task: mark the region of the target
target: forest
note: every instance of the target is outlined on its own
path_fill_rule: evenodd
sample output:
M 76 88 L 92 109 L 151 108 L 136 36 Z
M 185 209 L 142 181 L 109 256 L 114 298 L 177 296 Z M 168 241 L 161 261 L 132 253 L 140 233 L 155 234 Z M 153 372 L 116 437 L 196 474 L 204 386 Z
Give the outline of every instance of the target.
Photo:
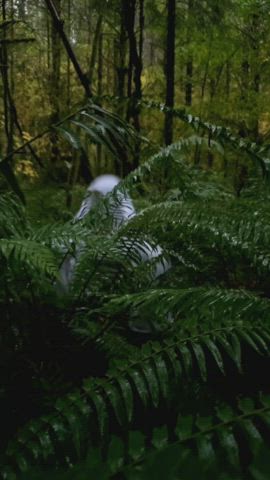
M 270 387 L 268 377 L 270 365 L 270 98 L 270 3 L 266 0 L 0 0 L 0 460 L 0 479 L 14 480 L 270 480 Z

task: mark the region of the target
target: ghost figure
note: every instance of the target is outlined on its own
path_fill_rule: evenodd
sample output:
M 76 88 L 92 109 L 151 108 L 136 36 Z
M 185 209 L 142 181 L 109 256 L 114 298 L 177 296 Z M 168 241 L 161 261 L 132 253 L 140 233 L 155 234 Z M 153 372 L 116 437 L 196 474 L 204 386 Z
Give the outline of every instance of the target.
M 116 176 L 111 174 L 100 175 L 94 180 L 93 180 L 87 189 L 86 195 L 78 211 L 73 219 L 73 223 L 82 220 L 98 203 L 101 198 L 112 192 L 121 179 Z M 112 216 L 114 227 L 118 228 L 126 221 L 136 214 L 131 198 L 128 195 L 118 191 L 115 198 L 110 199 L 108 207 L 108 213 Z M 72 282 L 77 261 L 77 260 L 80 255 L 81 246 L 76 246 L 74 255 L 67 254 L 60 268 L 60 282 L 57 286 L 58 293 L 67 293 Z
M 98 177 L 90 184 L 87 190 L 87 194 L 79 210 L 74 218 L 74 222 L 82 219 L 98 202 L 101 197 L 104 197 L 112 191 L 121 180 L 116 175 L 106 174 Z M 119 227 L 123 223 L 136 214 L 131 198 L 127 195 L 119 192 L 117 192 L 117 200 L 113 198 L 110 204 L 109 212 L 112 216 L 114 220 L 115 226 Z
M 80 207 L 73 220 L 74 223 L 83 219 L 97 204 L 101 198 L 112 192 L 120 180 L 116 175 L 106 174 L 97 177 L 89 186 L 85 197 Z M 116 192 L 116 197 L 109 198 L 108 213 L 112 216 L 114 228 L 118 228 L 133 217 L 136 213 L 133 203 L 128 194 L 120 192 Z M 60 291 L 67 292 L 72 281 L 76 265 L 77 260 L 80 254 L 80 247 L 76 247 L 74 256 L 68 254 L 62 264 L 60 271 Z M 158 257 L 162 254 L 162 249 L 158 245 L 153 247 L 145 241 L 142 245 L 135 244 L 130 240 L 126 239 L 127 246 L 131 245 L 141 262 L 145 262 Z M 136 313 L 129 323 L 130 328 L 134 331 L 142 333 L 150 333 L 153 329 L 149 322 L 136 319 Z M 154 279 L 165 273 L 171 266 L 169 262 L 157 261 L 153 275 Z

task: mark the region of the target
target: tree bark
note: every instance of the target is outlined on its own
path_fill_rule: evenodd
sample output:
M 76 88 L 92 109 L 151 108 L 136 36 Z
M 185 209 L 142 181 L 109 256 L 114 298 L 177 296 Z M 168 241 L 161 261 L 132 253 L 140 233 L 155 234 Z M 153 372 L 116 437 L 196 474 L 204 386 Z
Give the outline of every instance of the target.
M 60 85 L 61 52 L 61 41 L 59 36 L 57 27 L 56 23 L 52 19 L 50 31 L 51 33 L 51 57 L 50 88 L 50 99 L 52 111 L 50 121 L 52 124 L 56 124 L 60 118 L 60 96 L 61 92 Z M 60 154 L 59 149 L 58 140 L 58 136 L 56 132 L 52 131 L 50 135 L 51 149 L 51 161 L 54 165 L 58 162 Z M 61 0 L 55 0 L 54 7 L 57 11 L 57 14 L 60 15 L 61 9 Z
M 126 38 L 125 19 L 125 0 L 121 0 L 120 23 L 120 32 L 118 45 L 119 57 L 119 63 L 117 67 L 117 71 L 118 83 L 117 93 L 120 99 L 124 97 L 125 93 L 125 81 L 128 70 L 126 64 L 126 44 L 127 36 Z
M 192 104 L 192 100 L 193 86 L 192 82 L 193 74 L 193 60 L 191 55 L 189 55 L 186 65 L 186 75 L 185 96 L 185 102 L 186 106 L 191 106 Z M 194 3 L 193 0 L 188 0 L 188 4 L 187 6 L 188 10 L 187 15 L 187 20 L 188 20 L 192 17 L 193 13 L 193 7 Z M 190 28 L 188 23 L 187 40 L 188 44 L 189 44 L 192 33 L 190 35 Z
M 102 80 L 103 76 L 103 36 L 102 31 L 100 31 L 98 39 L 98 92 L 97 92 L 99 97 L 101 97 L 103 90 Z M 97 163 L 96 168 L 96 172 L 100 173 L 101 169 L 102 155 L 102 147 L 101 145 L 97 145 L 96 152 Z
M 44 0 L 52 17 L 53 22 L 56 30 L 59 36 L 62 40 L 63 44 L 70 59 L 73 65 L 79 79 L 85 91 L 86 97 L 91 98 L 92 94 L 87 76 L 83 72 L 75 54 L 67 37 L 64 30 L 64 22 L 61 20 L 60 13 L 57 8 L 54 0 Z M 57 0 L 59 2 L 61 1 Z
M 67 62 L 67 100 L 66 102 L 68 110 L 70 108 L 71 100 L 71 63 L 70 58 L 68 55 Z M 68 31 L 68 35 L 70 38 L 71 30 L 71 0 L 68 0 L 67 7 L 67 13 Z
M 100 39 L 101 33 L 103 16 L 99 15 L 97 22 L 93 40 L 91 55 L 89 65 L 89 76 L 88 74 L 90 89 L 92 85 L 94 75 L 94 71 L 96 62 Z
M 130 104 L 129 115 L 133 120 L 135 128 L 140 131 L 139 109 L 137 105 L 137 101 L 141 99 L 142 95 L 141 77 L 142 71 L 142 59 L 138 50 L 135 29 L 136 4 L 136 0 L 129 0 L 126 2 L 127 6 L 124 10 L 125 20 L 125 24 L 129 42 L 129 51 L 130 55 L 129 66 L 129 84 L 128 95 L 131 96 L 131 100 Z M 140 22 L 143 18 L 143 12 L 140 12 Z M 133 92 L 132 90 L 131 78 L 133 80 L 134 86 Z M 140 2 L 140 9 L 144 8 L 143 7 L 143 2 Z M 140 30 L 143 30 L 143 25 L 140 25 Z M 142 43 L 141 46 L 142 49 Z
M 144 1 L 140 0 L 139 5 L 139 30 L 140 34 L 138 43 L 137 40 L 135 30 L 136 8 L 136 0 L 128 0 L 123 3 L 124 7 L 123 10 L 124 22 L 129 44 L 129 58 L 128 81 L 128 96 L 130 99 L 127 114 L 127 120 L 132 119 L 135 128 L 139 133 L 141 128 L 140 121 L 140 107 L 138 103 L 142 97 L 142 90 L 141 77 L 143 65 L 142 66 L 143 46 L 144 14 Z M 127 174 L 131 169 L 138 168 L 140 156 L 140 141 L 138 140 L 136 147 L 132 165 L 128 164 L 127 160 L 124 160 L 124 173 Z
M 20 0 L 18 7 L 19 15 L 20 19 L 24 21 L 26 16 L 26 8 L 25 10 L 26 4 L 26 0 Z
M 4 117 L 4 124 L 6 136 L 7 145 L 6 150 L 7 155 L 13 151 L 14 135 L 14 125 L 13 112 L 10 107 L 9 96 L 10 90 L 9 67 L 10 69 L 7 47 L 5 40 L 1 45 L 0 53 L 1 73 L 3 85 L 3 95 Z M 6 5 L 6 0 L 2 0 L 2 16 L 4 22 L 7 18 Z M 6 31 L 4 28 L 3 33 L 3 39 L 6 40 Z
M 187 78 L 185 92 L 185 102 L 186 106 L 192 106 L 192 100 L 193 86 L 192 82 L 193 72 L 193 61 L 191 57 L 187 62 L 186 67 L 186 76 Z
M 167 0 L 167 30 L 166 53 L 165 69 L 166 81 L 166 106 L 170 108 L 174 108 L 175 82 L 175 34 L 176 12 L 176 0 Z M 173 139 L 173 115 L 169 112 L 165 112 L 164 138 L 165 144 L 168 145 L 172 143 Z

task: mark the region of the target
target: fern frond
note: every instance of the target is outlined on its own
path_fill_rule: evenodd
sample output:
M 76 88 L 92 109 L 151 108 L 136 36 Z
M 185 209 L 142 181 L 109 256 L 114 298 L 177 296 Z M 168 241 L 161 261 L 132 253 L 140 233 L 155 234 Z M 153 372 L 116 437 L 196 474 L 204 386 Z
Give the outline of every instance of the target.
M 200 128 L 208 133 L 223 145 L 227 144 L 234 150 L 240 153 L 245 153 L 261 168 L 263 175 L 269 176 L 270 159 L 266 155 L 269 149 L 268 147 L 265 148 L 253 142 L 247 141 L 234 135 L 228 128 L 222 126 L 214 125 L 208 122 L 204 122 L 200 118 L 187 113 L 185 109 L 173 108 L 167 107 L 166 105 L 154 102 L 141 101 L 142 105 L 150 109 L 156 109 L 162 112 L 168 112 L 193 127 L 196 132 Z
M 14 237 L 20 237 L 25 236 L 29 229 L 29 225 L 26 219 L 25 210 L 22 204 L 17 202 L 15 198 L 11 195 L 0 195 L 0 238 L 4 237 L 7 238 L 11 236 Z
M 150 101 L 144 99 L 138 101 L 138 106 L 148 109 L 153 109 L 163 113 L 169 113 L 192 127 L 197 133 L 199 129 L 208 132 L 210 139 L 208 141 L 211 146 L 214 138 L 219 143 L 221 147 L 227 145 L 233 150 L 242 154 L 246 154 L 252 159 L 256 166 L 259 166 L 264 176 L 269 176 L 270 162 L 268 157 L 269 149 L 268 145 L 264 146 L 260 145 L 237 136 L 230 129 L 223 126 L 213 124 L 204 121 L 199 117 L 187 112 L 185 108 L 172 108 L 158 102 Z M 110 101 L 120 101 L 120 99 L 116 97 L 107 95 L 102 97 L 103 98 Z M 101 100 L 97 96 L 95 100 Z
M 123 467 L 119 469 L 118 474 L 122 469 L 129 479 L 129 473 L 136 471 L 139 479 L 148 474 L 151 477 L 162 458 L 170 458 L 171 472 L 175 474 L 182 475 L 189 456 L 191 462 L 195 461 L 195 468 L 200 466 L 204 475 L 203 478 L 210 478 L 206 475 L 219 474 L 221 468 L 223 474 L 241 475 L 241 478 L 246 478 L 247 470 L 260 448 L 268 441 L 270 404 L 269 396 L 262 396 L 255 401 L 251 398 L 239 398 L 235 409 L 226 404 L 216 406 L 214 415 L 206 417 L 198 415 L 185 417 L 180 415 L 175 430 L 177 440 L 170 445 L 168 441 L 165 428 L 154 431 L 152 442 L 152 450 L 142 454 L 141 458 L 133 459 L 130 466 L 124 466 L 124 458 L 121 463 Z M 244 449 L 246 453 L 246 458 L 240 458 Z
M 263 299 L 247 291 L 241 290 L 229 290 L 218 288 L 193 287 L 193 288 L 176 289 L 170 288 L 161 288 L 133 294 L 118 295 L 109 300 L 101 309 L 102 313 L 109 315 L 118 315 L 124 312 L 128 312 L 136 311 L 138 316 L 146 314 L 158 319 L 164 319 L 170 312 L 175 319 L 180 317 L 182 328 L 185 328 L 185 319 L 190 326 L 190 316 L 197 318 L 210 324 L 218 321 L 220 326 L 226 322 L 228 318 L 246 320 L 261 319 L 270 319 L 270 301 L 267 299 Z M 194 329 L 198 326 L 193 325 Z M 180 326 L 178 322 L 177 329 Z
M 41 462 L 45 465 L 52 461 L 55 465 L 65 463 L 65 458 L 72 462 L 82 457 L 90 442 L 96 443 L 98 437 L 103 444 L 113 427 L 111 413 L 118 427 L 124 430 L 135 421 L 135 416 L 141 413 L 141 409 L 156 409 L 165 401 L 168 406 L 172 404 L 176 391 L 185 379 L 194 378 L 194 372 L 199 372 L 202 381 L 206 381 L 214 366 L 220 375 L 224 375 L 226 368 L 225 358 L 230 357 L 237 369 L 242 369 L 242 350 L 247 346 L 256 353 L 269 357 L 270 330 L 265 327 L 246 322 L 244 325 L 236 321 L 234 325 L 201 332 L 194 336 L 183 336 L 171 338 L 161 343 L 148 344 L 143 348 L 141 356 L 125 364 L 121 363 L 105 380 L 85 380 L 82 391 L 77 391 L 58 401 L 52 413 L 31 422 L 19 433 L 17 439 L 11 442 L 6 454 L 6 464 L 13 465 L 20 471 L 25 471 L 31 466 Z M 64 454 L 61 455 L 61 445 L 65 445 Z
M 130 231 L 134 236 L 136 232 L 144 232 L 150 234 L 159 242 L 164 243 L 169 242 L 172 249 L 184 257 L 191 246 L 200 254 L 209 270 L 211 257 L 220 263 L 226 264 L 228 269 L 234 271 L 240 266 L 252 269 L 257 275 L 257 281 L 268 274 L 270 264 L 269 247 L 269 226 L 261 233 L 261 223 L 256 221 L 256 217 L 246 222 L 242 221 L 238 214 L 234 215 L 226 212 L 221 216 L 219 212 L 207 205 L 196 206 L 192 205 L 187 206 L 182 202 L 168 202 L 157 205 L 153 205 L 131 219 L 128 224 L 122 227 L 121 234 L 128 236 Z
M 174 170 L 172 177 L 177 180 L 177 184 L 184 198 L 199 198 L 203 196 L 207 198 L 207 185 L 206 191 L 202 194 L 202 183 L 204 179 L 204 172 L 198 170 L 188 164 L 185 157 L 190 154 L 190 150 L 199 146 L 203 146 L 208 149 L 216 150 L 222 156 L 223 152 L 221 145 L 217 142 L 212 142 L 210 146 L 205 138 L 202 138 L 196 135 L 192 135 L 161 149 L 155 154 L 133 171 L 116 187 L 115 191 L 122 191 L 131 190 L 134 185 L 150 178 L 155 174 L 162 175 L 163 169 L 170 165 L 170 171 Z M 224 186 L 219 185 L 219 189 L 215 189 L 216 198 L 230 197 L 230 193 L 225 190 Z M 212 193 L 209 186 L 210 199 Z M 214 190 L 214 183 L 212 186 Z
M 58 274 L 58 267 L 53 254 L 49 249 L 33 241 L 26 239 L 27 240 L 0 239 L 0 256 L 4 257 L 10 266 L 18 268 L 22 265 L 30 267 L 42 273 L 56 278 Z
M 85 133 L 88 138 L 95 144 L 102 145 L 115 157 L 118 159 L 120 155 L 134 150 L 134 143 L 138 136 L 134 129 L 129 124 L 125 122 L 117 115 L 89 101 L 85 108 L 78 113 L 75 118 L 70 119 L 71 128 L 67 127 L 65 124 L 55 128 L 57 131 L 68 140 L 72 147 L 78 150 L 82 149 L 82 143 L 80 138 L 72 128 L 73 124 L 78 129 Z
M 86 474 L 91 478 L 96 475 L 106 480 L 120 476 L 125 480 L 135 479 L 142 480 L 155 478 L 172 480 L 176 478 L 184 478 L 190 480 L 197 478 L 204 480 L 214 479 L 219 480 L 226 478 L 241 480 L 246 478 L 267 480 L 265 464 L 261 464 L 254 470 L 253 465 L 262 448 L 268 446 L 270 405 L 269 396 L 261 396 L 254 401 L 251 397 L 240 398 L 234 408 L 226 404 L 216 406 L 214 415 L 204 416 L 196 415 L 184 416 L 180 415 L 174 430 L 175 441 L 169 441 L 167 427 L 156 428 L 153 432 L 151 442 L 140 431 L 130 431 L 125 441 L 118 436 L 113 436 L 110 442 L 105 463 L 97 449 L 89 453 L 86 461 L 68 472 L 51 473 L 50 478 L 60 479 L 71 478 L 78 480 Z M 47 478 L 42 475 L 35 477 L 41 480 Z M 145 450 L 145 444 L 148 440 L 149 448 Z M 33 478 L 30 471 L 29 479 Z M 251 472 L 257 472 L 254 477 Z

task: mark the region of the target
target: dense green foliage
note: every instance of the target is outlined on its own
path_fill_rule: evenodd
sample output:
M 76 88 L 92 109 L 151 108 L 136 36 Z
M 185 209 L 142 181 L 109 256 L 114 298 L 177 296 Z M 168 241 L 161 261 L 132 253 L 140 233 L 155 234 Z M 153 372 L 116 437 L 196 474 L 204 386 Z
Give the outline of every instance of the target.
M 144 206 L 138 214 L 116 231 L 107 213 L 105 198 L 82 222 L 38 225 L 28 220 L 23 208 L 10 196 L 1 196 L 1 307 L 4 328 L 1 364 L 11 372 L 6 376 L 1 393 L 1 412 L 9 421 L 9 435 L 1 439 L 5 452 L 2 457 L 4 478 L 13 479 L 21 471 L 29 478 L 80 478 L 87 473 L 88 478 L 155 478 L 192 478 L 201 471 L 201 478 L 267 478 L 269 469 L 264 459 L 269 436 L 269 391 L 267 380 L 270 335 L 269 314 L 269 211 L 268 188 L 255 161 L 254 177 L 242 192 L 241 198 L 236 200 L 232 187 L 217 174 L 190 167 L 187 161 L 196 145 L 209 150 L 209 144 L 199 137 L 193 136 L 158 152 L 126 178 L 116 189 L 133 191 L 134 202 Z M 70 294 L 61 298 L 56 292 L 55 284 L 64 244 L 72 254 L 75 244 L 84 244 Z M 133 247 L 143 248 L 144 243 L 162 246 L 163 252 L 158 258 L 142 263 Z M 172 267 L 162 276 L 153 281 L 152 273 L 156 262 L 170 259 Z M 152 334 L 140 334 L 131 330 L 134 323 L 146 321 L 152 325 Z M 223 148 L 213 140 L 212 147 L 222 155 Z M 31 469 L 42 466 L 44 473 Z
M 269 85 L 269 5 L 265 0 L 185 0 L 178 2 L 171 0 L 1 0 L 0 5 L 0 311 L 0 474 L 4 480 L 91 479 L 156 480 L 270 480 L 270 393 L 268 375 L 270 364 L 270 302 Z M 98 175 L 112 171 L 123 180 L 80 221 L 72 221 L 87 185 Z M 120 226 L 110 215 L 110 205 L 129 194 L 138 213 Z M 66 259 L 76 259 L 75 272 L 68 290 L 61 283 L 61 268 Z M 159 266 L 164 270 L 162 275 L 155 275 Z

